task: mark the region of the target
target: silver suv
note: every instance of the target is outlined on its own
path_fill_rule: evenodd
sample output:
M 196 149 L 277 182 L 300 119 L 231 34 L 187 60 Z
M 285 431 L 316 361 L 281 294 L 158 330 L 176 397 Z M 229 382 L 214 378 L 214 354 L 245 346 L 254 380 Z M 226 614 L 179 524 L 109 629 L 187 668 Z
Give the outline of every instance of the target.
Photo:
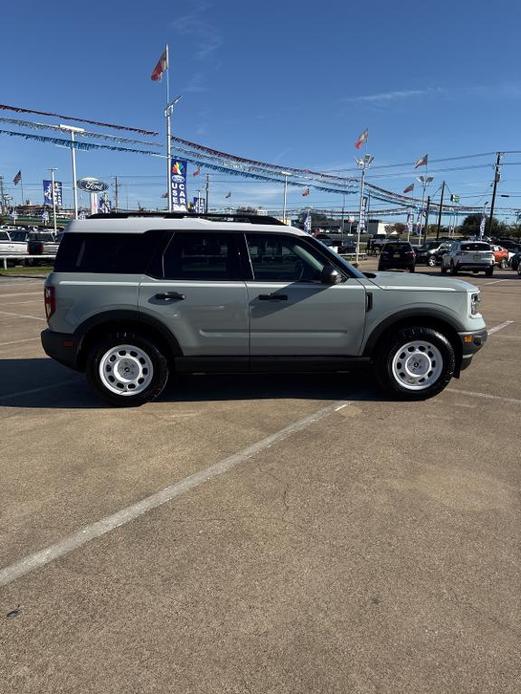
M 362 365 L 373 365 L 380 383 L 400 399 L 423 399 L 439 393 L 470 361 L 487 339 L 486 327 L 479 310 L 479 289 L 459 280 L 398 273 L 362 273 L 307 233 L 267 217 L 172 214 L 112 214 L 71 222 L 62 239 L 54 269 L 45 282 L 45 306 L 49 328 L 41 334 L 45 352 L 60 362 L 85 373 L 102 398 L 117 406 L 137 405 L 156 398 L 164 388 L 170 372 L 346 371 Z
M 492 276 L 494 268 L 495 258 L 490 244 L 480 241 L 453 241 L 441 258 L 441 272 L 445 274 L 448 270 L 454 275 L 463 270 L 470 270 L 474 272 L 484 271 L 487 276 Z

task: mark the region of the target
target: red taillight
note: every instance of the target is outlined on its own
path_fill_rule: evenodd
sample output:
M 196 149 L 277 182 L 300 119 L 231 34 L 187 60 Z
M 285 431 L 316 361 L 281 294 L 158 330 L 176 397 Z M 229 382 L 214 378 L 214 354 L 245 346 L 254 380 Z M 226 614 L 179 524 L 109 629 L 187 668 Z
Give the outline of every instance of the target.
M 52 287 L 45 287 L 44 292 L 44 296 L 45 312 L 48 321 L 55 311 L 56 307 L 55 288 L 51 286 Z

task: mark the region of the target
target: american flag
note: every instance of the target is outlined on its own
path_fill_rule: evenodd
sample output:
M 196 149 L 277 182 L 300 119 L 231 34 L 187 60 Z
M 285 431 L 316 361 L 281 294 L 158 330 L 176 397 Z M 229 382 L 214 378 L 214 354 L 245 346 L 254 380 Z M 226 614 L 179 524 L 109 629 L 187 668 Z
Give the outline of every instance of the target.
M 199 165 L 193 173 L 193 176 L 198 176 L 200 174 L 201 170 L 201 166 Z
M 308 186 L 304 191 L 303 190 L 302 196 L 309 196 L 310 192 L 310 190 Z
M 428 162 L 428 154 L 423 155 L 425 156 L 419 158 L 416 162 L 415 164 L 415 168 L 417 168 L 421 166 L 427 166 Z
M 225 196 L 226 199 L 231 197 L 232 193 L 230 192 L 228 192 Z
M 16 185 L 20 182 L 22 178 L 22 174 L 21 170 L 19 170 L 13 179 L 13 184 Z

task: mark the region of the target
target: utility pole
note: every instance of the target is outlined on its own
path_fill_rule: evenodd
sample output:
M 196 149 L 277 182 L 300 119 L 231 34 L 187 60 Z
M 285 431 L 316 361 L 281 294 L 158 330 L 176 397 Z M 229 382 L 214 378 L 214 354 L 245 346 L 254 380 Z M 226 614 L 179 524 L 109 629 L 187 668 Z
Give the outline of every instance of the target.
M 115 176 L 114 178 L 115 198 L 115 202 L 114 211 L 117 212 L 119 207 L 119 187 L 118 176 Z
M 341 245 L 343 245 L 344 229 L 344 225 L 345 205 L 345 193 L 343 193 L 343 200 L 341 218 Z
M 5 204 L 4 195 L 4 188 L 3 186 L 4 180 L 3 176 L 0 176 L 0 213 L 3 214 L 4 212 L 4 202 Z
M 497 152 L 494 177 L 493 188 L 492 200 L 490 210 L 490 216 L 487 227 L 487 235 L 490 236 L 492 228 L 492 223 L 494 211 L 496 194 L 497 189 L 497 185 L 500 179 L 500 163 L 502 154 L 501 152 Z
M 438 241 L 439 239 L 441 224 L 442 212 L 444 197 L 445 187 L 445 181 L 443 181 L 442 186 L 441 197 L 440 201 L 438 217 L 437 228 L 436 240 Z
M 428 229 L 428 221 L 430 208 L 431 198 L 429 195 L 427 198 L 427 202 L 425 216 L 425 234 L 424 243 L 428 242 L 427 241 Z
M 209 175 L 207 172 L 206 176 L 205 195 L 205 213 L 206 215 L 209 211 Z

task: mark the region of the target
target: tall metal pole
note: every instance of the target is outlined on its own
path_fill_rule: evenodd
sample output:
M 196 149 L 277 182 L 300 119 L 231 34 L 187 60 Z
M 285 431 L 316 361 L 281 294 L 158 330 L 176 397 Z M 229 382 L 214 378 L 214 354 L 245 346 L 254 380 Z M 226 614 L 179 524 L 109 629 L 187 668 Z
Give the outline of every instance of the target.
M 207 172 L 206 176 L 205 195 L 205 213 L 207 214 L 209 210 L 209 175 Z
M 72 181 L 73 195 L 74 215 L 74 219 L 78 219 L 78 198 L 77 188 L 76 157 L 76 150 L 74 145 L 75 141 L 75 136 L 74 131 L 71 130 L 71 147 L 72 169 Z
M 341 245 L 343 245 L 344 227 L 345 204 L 345 193 L 343 193 L 342 213 L 341 216 Z
M 284 225 L 286 222 L 287 199 L 288 174 L 285 174 L 284 179 L 284 192 L 283 213 L 283 219 Z
M 493 188 L 492 200 L 490 210 L 490 215 L 487 226 L 487 235 L 491 237 L 493 215 L 494 213 L 495 201 L 496 197 L 497 185 L 500 179 L 500 164 L 502 153 L 498 151 L 496 159 L 494 179 Z
M 4 189 L 3 185 L 4 181 L 3 176 L 0 176 L 0 213 L 3 214 L 4 212 L 4 202 L 5 204 L 4 195 Z
M 359 220 L 357 230 L 357 239 L 355 257 L 355 262 L 358 263 L 359 262 L 360 242 L 361 230 L 363 214 L 364 211 L 363 206 L 364 204 L 363 199 L 364 195 L 365 173 L 366 166 L 364 161 L 362 167 L 360 187 L 360 197 L 359 216 Z
M 419 232 L 418 239 L 418 240 L 421 246 L 422 243 L 423 235 L 423 231 L 424 209 L 425 194 L 426 188 L 426 183 L 427 182 L 423 181 L 422 186 L 422 191 L 421 214 L 421 220 L 422 220 Z
M 56 209 L 55 186 L 55 173 L 56 169 L 51 167 L 50 171 L 51 175 L 51 184 L 53 212 L 53 228 L 55 233 L 57 230 L 56 213 Z
M 167 44 L 165 48 L 166 58 L 166 106 L 165 110 L 166 126 L 166 136 L 167 140 L 166 145 L 167 167 L 167 180 L 168 202 L 168 211 L 172 213 L 172 191 L 171 168 L 171 121 L 172 107 L 170 103 L 169 76 L 169 49 Z
M 446 186 L 445 181 L 443 181 L 442 186 L 441 196 L 439 209 L 437 227 L 436 239 L 438 242 L 439 238 L 441 225 L 442 211 L 444 198 L 445 184 Z

